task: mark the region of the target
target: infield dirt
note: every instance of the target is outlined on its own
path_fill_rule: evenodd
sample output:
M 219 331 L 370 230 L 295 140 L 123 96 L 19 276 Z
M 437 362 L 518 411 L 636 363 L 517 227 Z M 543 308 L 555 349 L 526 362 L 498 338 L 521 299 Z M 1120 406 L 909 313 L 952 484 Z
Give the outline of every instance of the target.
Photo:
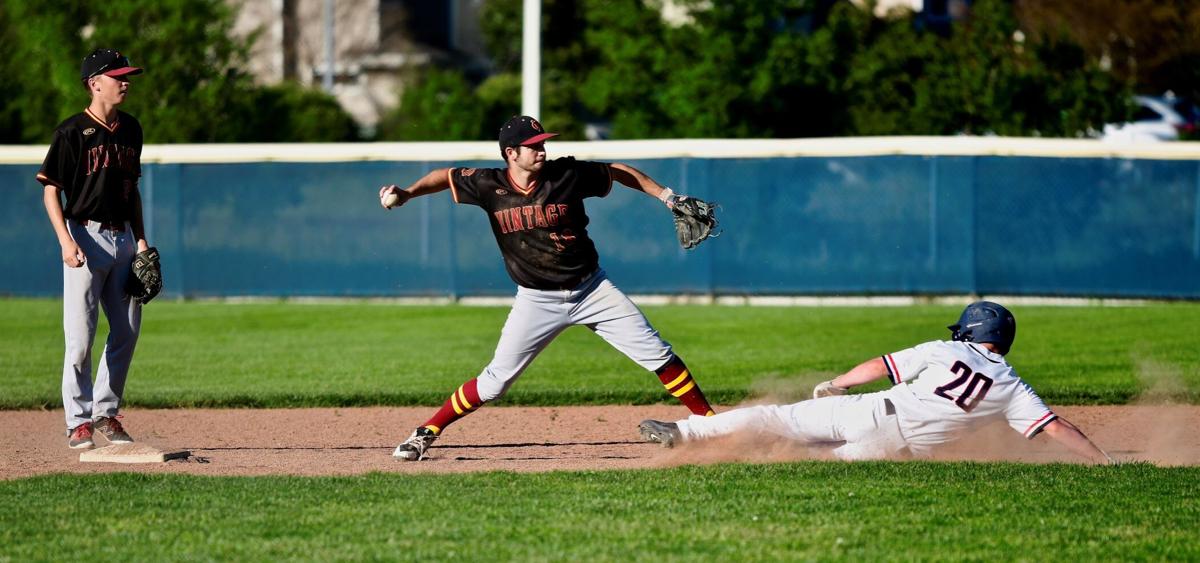
M 645 468 L 726 462 L 773 462 L 829 458 L 828 451 L 787 442 L 746 437 L 684 446 L 671 450 L 640 442 L 636 428 L 642 419 L 676 420 L 687 413 L 678 405 L 523 408 L 490 406 L 450 427 L 422 462 L 398 462 L 391 457 L 392 449 L 432 412 L 432 408 L 232 409 L 126 410 L 123 424 L 141 442 L 163 448 L 188 450 L 192 454 L 188 459 L 146 464 L 80 463 L 78 450 L 67 449 L 62 411 L 0 411 L 0 480 L 54 473 L 88 473 L 114 471 L 208 475 L 346 475 L 379 472 L 448 473 L 504 470 L 521 472 Z M 1097 444 L 1119 459 L 1166 465 L 1199 465 L 1200 453 L 1200 406 L 1182 405 L 1064 406 L 1054 410 L 1084 430 Z M 1006 460 L 1037 463 L 1081 461 L 1043 435 L 1029 441 L 1000 423 L 968 436 L 938 455 L 941 460 Z M 107 444 L 98 436 L 97 447 Z

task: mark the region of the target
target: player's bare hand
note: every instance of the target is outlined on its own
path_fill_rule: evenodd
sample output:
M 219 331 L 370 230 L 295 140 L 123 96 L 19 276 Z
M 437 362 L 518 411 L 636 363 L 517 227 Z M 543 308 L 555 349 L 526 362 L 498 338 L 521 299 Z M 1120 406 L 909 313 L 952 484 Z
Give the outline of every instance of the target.
M 62 258 L 64 263 L 68 266 L 73 268 L 77 268 L 83 265 L 86 260 L 85 256 L 78 244 L 71 240 L 69 243 L 62 245 Z
M 385 209 L 389 209 L 402 206 L 412 197 L 409 193 L 395 185 L 388 185 L 381 187 L 379 194 L 381 206 Z

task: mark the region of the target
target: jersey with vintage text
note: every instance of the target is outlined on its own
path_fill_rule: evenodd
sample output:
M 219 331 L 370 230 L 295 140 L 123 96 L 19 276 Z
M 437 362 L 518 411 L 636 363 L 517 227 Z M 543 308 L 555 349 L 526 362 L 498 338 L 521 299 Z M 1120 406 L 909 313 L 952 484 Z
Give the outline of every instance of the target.
M 56 186 L 65 193 L 64 217 L 78 221 L 89 220 L 111 223 L 122 223 L 132 218 L 132 195 L 141 174 L 140 163 L 144 135 L 139 122 L 131 115 L 117 111 L 117 120 L 109 124 L 88 109 L 63 121 L 55 130 L 53 140 L 36 179 L 43 184 Z
M 567 157 L 546 162 L 534 184 L 525 189 L 518 187 L 509 176 L 507 169 L 450 168 L 448 175 L 454 202 L 479 206 L 487 212 L 493 233 L 501 251 L 508 274 L 518 285 L 533 289 L 569 289 L 575 287 L 598 268 L 598 254 L 587 232 L 588 218 L 582 201 L 588 197 L 605 197 L 611 190 L 612 180 L 608 164 L 582 161 Z
M 965 431 L 992 420 L 1003 419 L 1012 428 L 1031 439 L 1057 417 L 1044 403 L 1029 385 L 1022 381 L 1003 357 L 977 344 L 954 341 L 931 341 L 909 349 L 882 356 L 893 387 L 885 392 L 895 405 L 902 434 L 910 444 L 930 447 L 955 440 Z

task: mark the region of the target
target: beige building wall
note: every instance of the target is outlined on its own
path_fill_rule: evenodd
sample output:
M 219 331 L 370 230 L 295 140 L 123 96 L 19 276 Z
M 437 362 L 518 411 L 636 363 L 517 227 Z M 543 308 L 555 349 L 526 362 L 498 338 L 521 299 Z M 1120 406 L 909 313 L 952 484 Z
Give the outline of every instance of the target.
M 230 6 L 235 10 L 236 16 L 233 32 L 236 36 L 244 38 L 257 33 L 257 38 L 252 47 L 247 70 L 259 84 L 274 84 L 284 79 L 283 24 L 282 11 L 284 0 L 229 0 Z
M 417 44 L 409 39 L 408 25 L 400 3 L 383 0 L 334 0 L 334 20 L 333 95 L 350 114 L 370 132 L 382 116 L 398 105 L 406 69 L 432 63 L 438 56 L 438 51 Z M 235 33 L 242 37 L 256 35 L 247 69 L 258 84 L 273 84 L 293 79 L 303 85 L 320 88 L 328 68 L 325 51 L 325 0 L 228 0 L 237 12 Z M 478 30 L 478 13 L 483 0 L 452 0 L 450 38 L 453 48 L 482 56 L 484 50 Z

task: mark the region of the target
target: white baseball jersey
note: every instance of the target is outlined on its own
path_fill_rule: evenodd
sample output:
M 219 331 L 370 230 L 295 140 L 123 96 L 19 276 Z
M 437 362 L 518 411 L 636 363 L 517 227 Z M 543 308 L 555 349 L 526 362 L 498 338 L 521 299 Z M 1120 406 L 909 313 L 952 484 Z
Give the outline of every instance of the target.
M 1027 384 L 1021 380 L 1003 356 L 992 352 L 980 345 L 964 342 L 932 341 L 895 353 L 884 355 L 883 359 L 894 387 L 884 393 L 894 404 L 901 432 L 912 449 L 921 450 L 954 440 L 962 432 L 1002 417 L 1015 430 L 1031 439 L 1057 417 Z

